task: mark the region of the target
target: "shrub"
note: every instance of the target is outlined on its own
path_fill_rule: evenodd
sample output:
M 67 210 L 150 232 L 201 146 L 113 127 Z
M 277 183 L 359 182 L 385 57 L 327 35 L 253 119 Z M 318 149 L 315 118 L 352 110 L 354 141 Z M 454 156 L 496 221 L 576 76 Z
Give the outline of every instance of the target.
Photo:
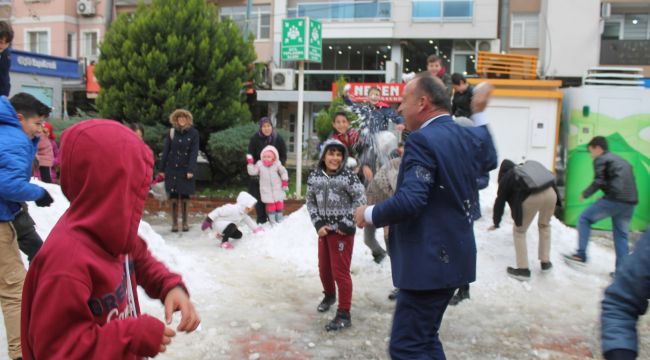
M 259 129 L 257 123 L 247 123 L 242 125 L 238 125 L 225 130 L 213 133 L 209 136 L 208 148 L 211 158 L 211 166 L 214 179 L 220 184 L 247 183 L 249 177 L 246 170 L 246 156 L 250 139 L 253 135 Z M 288 138 L 288 133 L 282 129 L 275 129 L 286 142 Z

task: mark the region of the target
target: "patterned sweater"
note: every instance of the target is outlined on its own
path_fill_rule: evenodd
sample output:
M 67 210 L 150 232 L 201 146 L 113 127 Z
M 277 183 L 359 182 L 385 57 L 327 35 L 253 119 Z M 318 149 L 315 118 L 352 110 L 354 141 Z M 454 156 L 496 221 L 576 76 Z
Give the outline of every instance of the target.
M 312 221 L 317 231 L 323 226 L 328 225 L 333 231 L 337 230 L 350 235 L 355 233 L 356 229 L 354 218 L 356 208 L 367 203 L 363 186 L 358 177 L 345 167 L 345 156 L 338 171 L 332 174 L 327 174 L 321 157 L 318 167 L 312 171 L 308 178 L 307 185 L 307 207 Z M 322 151 L 323 155 L 329 147 L 339 145 L 344 148 L 343 144 L 336 140 L 330 139 L 324 145 Z

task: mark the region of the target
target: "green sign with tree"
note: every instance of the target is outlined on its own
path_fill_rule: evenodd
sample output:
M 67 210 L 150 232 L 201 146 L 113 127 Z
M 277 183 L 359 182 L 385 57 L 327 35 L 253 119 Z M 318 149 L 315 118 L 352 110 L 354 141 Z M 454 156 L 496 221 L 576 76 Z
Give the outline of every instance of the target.
M 322 24 L 318 21 L 307 18 L 296 18 L 292 19 L 283 19 L 282 34 L 281 59 L 287 61 L 303 61 L 322 62 Z

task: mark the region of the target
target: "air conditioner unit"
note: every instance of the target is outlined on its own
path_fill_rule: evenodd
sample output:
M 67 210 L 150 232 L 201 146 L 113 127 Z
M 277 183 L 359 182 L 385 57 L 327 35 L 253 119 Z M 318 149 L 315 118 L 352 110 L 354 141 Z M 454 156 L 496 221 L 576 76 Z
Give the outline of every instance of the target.
M 79 15 L 88 16 L 92 16 L 96 14 L 96 7 L 95 0 L 78 0 L 77 3 L 77 14 Z
M 476 51 L 484 51 L 488 52 L 499 53 L 500 51 L 500 39 L 494 39 L 490 40 L 476 40 Z
M 289 69 L 276 68 L 272 70 L 272 90 L 294 90 L 295 74 L 295 70 Z
M 608 3 L 605 2 L 601 3 L 601 18 L 602 18 L 606 19 L 611 17 L 611 3 Z

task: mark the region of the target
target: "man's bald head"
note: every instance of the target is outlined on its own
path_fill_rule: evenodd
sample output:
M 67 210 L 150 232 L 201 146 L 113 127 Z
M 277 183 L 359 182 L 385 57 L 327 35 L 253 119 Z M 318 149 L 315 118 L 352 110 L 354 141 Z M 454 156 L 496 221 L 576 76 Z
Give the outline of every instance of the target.
M 416 83 L 412 84 L 415 86 L 414 90 L 417 96 L 424 96 L 428 98 L 432 106 L 437 110 L 450 111 L 450 100 L 445 86 L 442 80 L 434 76 L 427 72 L 420 72 L 413 81 Z

